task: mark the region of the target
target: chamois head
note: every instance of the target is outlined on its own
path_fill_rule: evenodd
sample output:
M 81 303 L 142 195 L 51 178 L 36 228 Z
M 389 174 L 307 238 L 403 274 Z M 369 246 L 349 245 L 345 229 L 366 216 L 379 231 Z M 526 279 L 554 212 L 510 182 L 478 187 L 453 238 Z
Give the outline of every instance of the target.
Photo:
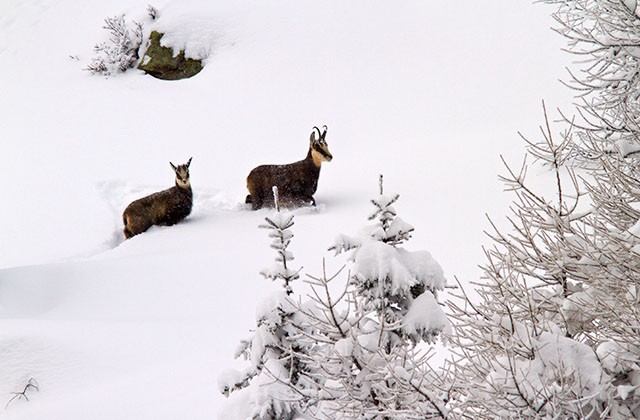
M 170 164 L 174 171 L 176 175 L 176 186 L 187 189 L 190 188 L 190 181 L 189 168 L 192 158 L 190 158 L 186 164 L 182 164 L 177 166 L 170 162 Z
M 332 155 L 329 151 L 328 146 L 325 139 L 327 132 L 327 126 L 324 124 L 322 132 L 318 128 L 314 126 L 310 138 L 310 151 L 313 158 L 314 163 L 319 167 L 324 160 L 328 162 L 332 160 Z

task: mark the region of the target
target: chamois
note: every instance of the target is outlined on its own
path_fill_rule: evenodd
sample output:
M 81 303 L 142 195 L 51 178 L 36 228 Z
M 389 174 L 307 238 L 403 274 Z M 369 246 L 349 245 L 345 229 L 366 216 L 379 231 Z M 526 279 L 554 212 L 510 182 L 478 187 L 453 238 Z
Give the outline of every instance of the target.
M 272 192 L 274 186 L 278 187 L 280 204 L 284 206 L 316 205 L 313 196 L 317 189 L 321 165 L 323 161 L 331 161 L 332 157 L 325 139 L 328 127 L 323 126 L 323 131 L 314 126 L 311 133 L 308 153 L 305 159 L 290 164 L 280 165 L 262 165 L 253 169 L 247 177 L 247 186 L 249 193 L 246 198 L 245 202 L 252 205 L 252 209 L 256 210 L 265 206 L 274 207 Z
M 169 162 L 176 175 L 175 186 L 170 188 L 144 197 L 134 201 L 128 205 L 123 214 L 124 230 L 124 237 L 128 239 L 147 230 L 154 225 L 170 226 L 180 222 L 191 213 L 193 202 L 193 196 L 190 181 L 189 168 L 192 158 L 185 164 L 176 166 Z

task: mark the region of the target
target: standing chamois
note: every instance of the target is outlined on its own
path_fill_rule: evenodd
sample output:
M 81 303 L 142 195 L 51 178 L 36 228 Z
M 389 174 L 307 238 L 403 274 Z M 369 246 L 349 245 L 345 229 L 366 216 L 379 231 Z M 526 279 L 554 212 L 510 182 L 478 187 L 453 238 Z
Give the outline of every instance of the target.
M 290 164 L 280 165 L 262 165 L 253 169 L 247 177 L 247 187 L 249 191 L 245 202 L 252 205 L 252 209 L 256 210 L 265 206 L 274 207 L 273 195 L 272 191 L 274 186 L 278 188 L 280 204 L 286 207 L 306 205 L 316 206 L 313 196 L 317 189 L 318 180 L 322 162 L 333 160 L 325 139 L 328 127 L 324 126 L 322 132 L 314 126 L 311 134 L 308 153 L 305 159 Z
M 185 164 L 176 166 L 169 162 L 176 175 L 175 186 L 170 188 L 144 197 L 134 201 L 128 205 L 123 214 L 124 230 L 124 236 L 128 239 L 147 230 L 154 225 L 170 226 L 180 222 L 191 213 L 193 202 L 193 196 L 190 181 L 189 168 L 192 158 Z

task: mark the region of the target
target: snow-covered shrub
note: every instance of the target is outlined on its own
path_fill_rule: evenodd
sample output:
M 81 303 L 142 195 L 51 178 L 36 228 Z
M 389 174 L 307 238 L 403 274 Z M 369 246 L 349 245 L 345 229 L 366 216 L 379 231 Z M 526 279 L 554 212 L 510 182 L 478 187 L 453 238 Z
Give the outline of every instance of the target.
M 157 20 L 159 16 L 159 12 L 157 8 L 152 5 L 148 4 L 150 5 L 147 5 L 147 13 L 151 20 Z
M 571 247 L 580 255 L 580 262 L 570 274 L 580 281 L 582 289 L 564 308 L 566 316 L 575 320 L 579 329 L 571 334 L 584 333 L 584 341 L 597 353 L 607 376 L 607 414 L 613 418 L 640 418 L 640 318 L 639 309 L 640 267 L 638 261 L 640 205 L 640 48 L 640 8 L 637 0 L 544 0 L 557 6 L 554 16 L 559 25 L 557 31 L 567 39 L 568 50 L 580 58 L 568 84 L 580 99 L 576 107 L 577 117 L 564 118 L 571 128 L 572 149 L 578 151 L 587 171 L 582 175 L 592 208 Z
M 579 158 L 586 161 L 590 167 L 599 167 L 601 159 L 608 159 L 608 156 L 621 157 L 631 161 L 636 165 L 640 162 L 640 93 L 640 10 L 636 0 L 545 0 L 546 3 L 557 5 L 557 10 L 553 15 L 558 24 L 556 31 L 566 37 L 569 51 L 579 57 L 576 64 L 580 68 L 570 70 L 568 86 L 574 89 L 580 99 L 576 107 L 578 118 L 568 115 L 567 122 L 573 125 L 572 138 L 576 146 L 574 150 Z
M 544 142 L 530 143 L 530 153 L 550 167 L 555 192 L 551 198 L 537 193 L 526 179 L 526 163 L 518 173 L 507 166 L 508 174 L 502 179 L 516 196 L 509 221 L 513 231 L 504 233 L 494 225 L 494 232 L 490 234 L 494 247 L 486 250 L 487 262 L 484 268 L 485 282 L 477 286 L 478 299 L 472 299 L 463 293 L 457 301 L 450 301 L 455 332 L 449 339 L 456 355 L 451 370 L 454 374 L 451 408 L 455 416 L 468 416 L 476 418 L 603 418 L 620 419 L 633 418 L 639 415 L 638 361 L 640 356 L 639 311 L 637 296 L 633 293 L 640 283 L 640 264 L 630 251 L 638 240 L 615 226 L 623 221 L 640 218 L 640 214 L 627 212 L 625 217 L 617 213 L 629 203 L 622 192 L 631 186 L 618 180 L 601 178 L 594 183 L 585 176 L 578 178 L 572 170 L 563 166 L 573 147 L 569 136 L 564 134 L 562 142 L 554 142 L 548 119 L 543 130 Z
M 9 408 L 9 407 L 14 401 L 23 399 L 29 401 L 28 394 L 33 391 L 39 391 L 40 389 L 37 379 L 31 377 L 27 381 L 23 387 L 21 391 L 13 392 L 11 398 L 7 402 L 5 406 L 5 410 Z
M 122 72 L 134 67 L 139 58 L 139 49 L 143 40 L 143 26 L 141 23 L 134 21 L 127 23 L 123 15 L 106 18 L 104 27 L 109 33 L 109 40 L 95 44 L 94 50 L 97 55 L 92 60 L 86 69 L 93 74 L 111 75 Z

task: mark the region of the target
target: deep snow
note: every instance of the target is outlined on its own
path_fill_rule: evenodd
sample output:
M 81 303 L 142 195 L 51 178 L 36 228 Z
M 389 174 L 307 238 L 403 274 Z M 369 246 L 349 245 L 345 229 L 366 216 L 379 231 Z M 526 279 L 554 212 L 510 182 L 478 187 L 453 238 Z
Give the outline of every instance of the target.
M 319 274 L 323 256 L 333 270 L 344 262 L 325 251 L 339 233 L 351 233 L 367 223 L 368 200 L 377 194 L 377 174 L 385 173 L 385 189 L 402 194 L 396 209 L 417 230 L 406 248 L 429 251 L 444 269 L 447 279 L 478 280 L 487 212 L 500 219 L 509 201 L 498 181 L 501 153 L 517 164 L 523 151 L 517 130 L 534 136 L 542 119 L 540 101 L 545 98 L 549 107 L 566 106 L 568 92 L 557 82 L 568 59 L 559 50 L 563 40 L 552 33 L 548 7 L 507 0 L 490 2 L 358 1 L 164 1 L 152 4 L 161 12 L 156 23 L 145 18 L 146 1 L 0 0 L 0 78 L 3 198 L 0 214 L 0 417 L 12 419 L 207 419 L 215 417 L 225 401 L 217 392 L 217 375 L 232 364 L 233 350 L 253 325 L 257 302 L 273 287 L 257 273 L 273 260 L 267 235 L 257 227 L 269 211 L 249 212 L 243 205 L 246 174 L 257 164 L 290 162 L 304 157 L 311 126 L 328 124 L 327 142 L 335 160 L 323 166 L 316 198 L 318 209 L 297 211 L 291 248 L 304 272 Z M 93 57 L 92 46 L 108 36 L 101 27 L 105 17 L 122 14 L 173 34 L 166 40 L 207 58 L 204 70 L 192 79 L 176 82 L 158 81 L 135 70 L 112 78 L 96 77 L 82 70 Z M 168 162 L 182 163 L 190 157 L 196 207 L 185 223 L 169 228 L 155 228 L 124 243 L 121 234 L 121 212 L 132 199 L 171 186 L 174 177 Z M 1 407 L 32 378 L 37 380 L 41 390 Z

